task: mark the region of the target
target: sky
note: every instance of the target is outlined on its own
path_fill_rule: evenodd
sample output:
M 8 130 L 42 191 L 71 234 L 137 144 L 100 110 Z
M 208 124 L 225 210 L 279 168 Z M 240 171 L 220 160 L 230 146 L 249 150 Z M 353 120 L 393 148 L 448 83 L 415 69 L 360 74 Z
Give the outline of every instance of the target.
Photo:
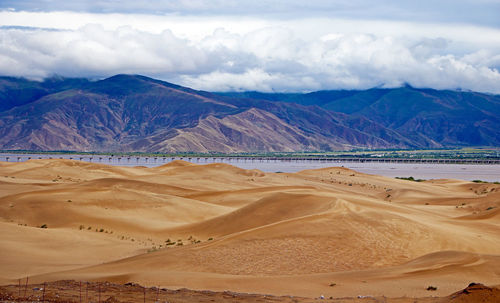
M 375 87 L 398 87 L 404 85 L 440 89 L 458 89 L 500 94 L 500 0 L 399 0 L 261 0 L 122 0 L 72 0 L 0 0 L 0 75 L 40 79 L 54 75 L 100 79 L 122 73 L 143 75 L 202 90 L 222 91 L 302 92 L 332 89 L 365 89 Z

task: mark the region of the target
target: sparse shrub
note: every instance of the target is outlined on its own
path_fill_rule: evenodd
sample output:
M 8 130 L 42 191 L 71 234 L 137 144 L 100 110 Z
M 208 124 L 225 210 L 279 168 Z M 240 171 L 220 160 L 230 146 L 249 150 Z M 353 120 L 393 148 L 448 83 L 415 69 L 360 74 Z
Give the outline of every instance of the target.
M 100 232 L 104 232 L 104 229 L 102 228 L 98 231 Z
M 46 228 L 44 229 L 48 228 L 47 224 L 44 224 L 39 227 L 41 228 Z
M 79 228 L 81 230 L 83 230 L 85 228 L 84 225 L 80 225 Z
M 92 228 L 90 225 L 87 229 L 87 230 L 91 230 Z
M 405 180 L 409 181 L 420 182 L 427 181 L 424 179 L 415 179 L 415 178 L 411 176 L 409 177 L 394 177 L 397 179 Z
M 212 241 L 214 239 L 211 237 L 207 239 L 209 240 L 207 241 Z
M 70 199 L 68 199 L 67 202 L 71 203 L 73 201 Z
M 330 283 L 329 286 L 332 287 L 336 286 L 336 283 Z
M 437 287 L 433 286 L 428 286 L 426 290 L 429 291 L 436 291 L 437 289 Z
M 485 210 L 489 211 L 487 210 L 491 210 L 495 208 L 496 207 L 489 207 Z

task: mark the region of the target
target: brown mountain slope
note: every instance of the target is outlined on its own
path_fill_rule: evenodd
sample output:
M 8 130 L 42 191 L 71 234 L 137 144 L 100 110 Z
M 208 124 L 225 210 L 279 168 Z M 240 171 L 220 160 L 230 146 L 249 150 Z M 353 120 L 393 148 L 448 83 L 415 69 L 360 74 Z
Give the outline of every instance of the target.
M 353 118 L 346 115 L 325 110 L 318 107 L 307 107 L 301 105 L 266 101 L 229 98 L 187 88 L 141 76 L 119 75 L 101 81 L 91 82 L 60 90 L 0 112 L 0 149 L 107 151 L 183 152 L 282 151 L 317 150 L 334 150 L 350 148 L 357 146 L 386 148 L 416 146 L 400 134 L 362 117 Z
M 253 108 L 239 114 L 218 118 L 212 116 L 202 119 L 195 127 L 177 130 L 175 136 L 162 140 L 156 140 L 158 134 L 132 145 L 133 149 L 138 151 L 159 150 L 170 152 L 181 150 L 193 150 L 201 152 L 220 151 L 225 153 L 255 151 L 261 151 L 265 150 L 273 152 L 282 151 L 289 152 L 297 150 L 314 150 L 321 144 L 325 145 L 332 144 L 338 139 L 336 149 L 344 149 L 351 147 L 348 142 L 339 138 L 329 138 L 319 135 L 308 135 L 298 128 L 289 124 L 270 113 L 256 108 Z

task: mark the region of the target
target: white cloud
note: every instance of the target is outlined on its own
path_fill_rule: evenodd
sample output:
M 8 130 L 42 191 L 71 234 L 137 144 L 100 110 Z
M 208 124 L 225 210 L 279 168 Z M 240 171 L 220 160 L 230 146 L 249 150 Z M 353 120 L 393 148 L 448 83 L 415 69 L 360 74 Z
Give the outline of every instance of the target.
M 122 27 L 112 31 L 104 30 L 100 25 L 87 25 L 75 31 L 54 31 L 11 29 L 0 30 L 0 55 L 11 60 L 0 61 L 0 69 L 6 74 L 21 76 L 44 76 L 55 73 L 67 76 L 110 75 L 117 73 L 144 73 L 158 75 L 167 75 L 171 73 L 185 73 L 202 72 L 217 62 L 210 59 L 207 53 L 194 46 L 190 45 L 189 41 L 177 37 L 167 30 L 157 34 L 152 34 L 135 30 L 129 27 Z
M 407 83 L 420 87 L 447 88 L 459 88 L 489 92 L 500 93 L 500 76 L 497 69 L 500 65 L 500 31 L 494 28 L 460 25 L 319 18 L 293 19 L 263 19 L 240 17 L 155 16 L 135 14 L 101 14 L 66 12 L 18 12 L 2 11 L 0 17 L 0 58 L 0 72 L 5 75 L 40 77 L 51 75 L 103 77 L 119 73 L 136 73 L 168 80 L 200 89 L 213 90 L 305 91 L 342 88 L 349 89 L 382 86 L 392 87 Z M 18 28 L 14 26 L 27 26 L 32 28 Z

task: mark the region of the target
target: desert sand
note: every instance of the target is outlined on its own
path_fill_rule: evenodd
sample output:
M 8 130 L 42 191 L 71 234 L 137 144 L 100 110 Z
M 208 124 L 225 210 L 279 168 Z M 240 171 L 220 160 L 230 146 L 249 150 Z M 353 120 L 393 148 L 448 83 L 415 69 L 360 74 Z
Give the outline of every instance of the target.
M 225 164 L 198 165 L 177 161 L 156 168 L 111 166 L 68 160 L 31 160 L 23 163 L 0 163 L 0 285 L 16 284 L 27 276 L 32 284 L 69 279 L 79 281 L 132 282 L 171 289 L 186 288 L 196 290 L 229 291 L 315 298 L 320 296 L 337 298 L 362 296 L 411 297 L 447 296 L 463 289 L 472 281 L 495 287 L 500 284 L 500 184 L 476 183 L 457 180 L 434 180 L 415 182 L 365 174 L 344 168 L 328 168 L 290 173 L 266 173 L 256 170 L 244 170 Z M 437 287 L 435 291 L 427 290 L 428 286 Z

